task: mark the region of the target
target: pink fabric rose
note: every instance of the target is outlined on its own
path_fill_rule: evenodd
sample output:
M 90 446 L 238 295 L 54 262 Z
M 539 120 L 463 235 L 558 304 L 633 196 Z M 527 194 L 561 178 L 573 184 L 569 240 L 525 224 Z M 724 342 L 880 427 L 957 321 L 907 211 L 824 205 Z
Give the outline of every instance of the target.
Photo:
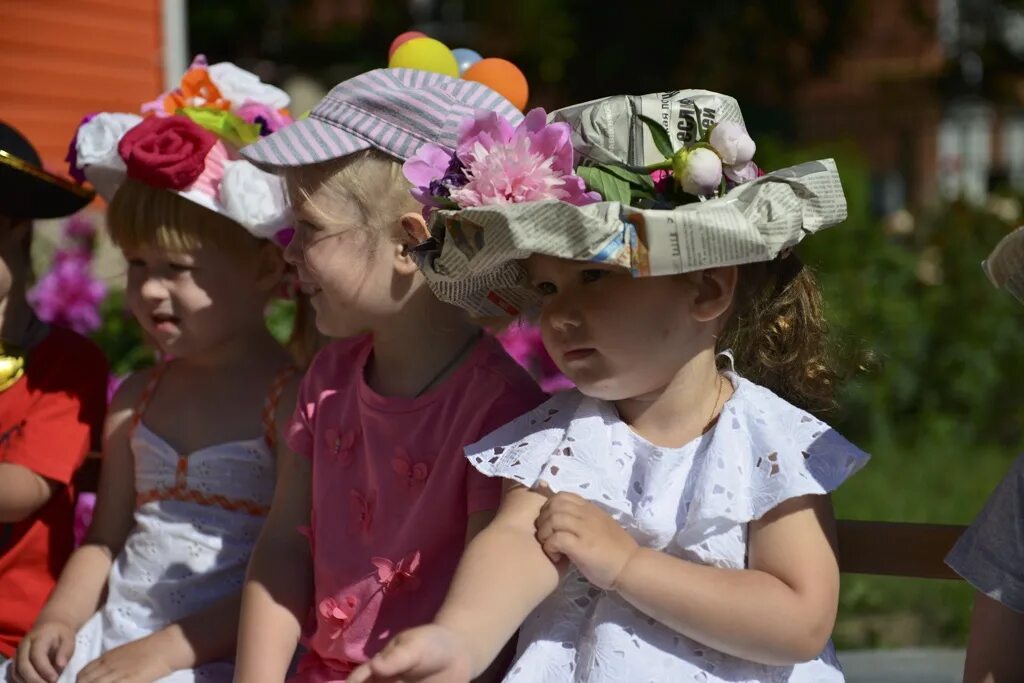
M 124 159 L 128 175 L 154 187 L 175 190 L 181 190 L 192 184 L 203 172 L 207 155 L 218 141 L 217 136 L 207 131 L 183 116 L 173 116 L 165 118 L 149 117 L 127 132 L 121 140 L 118 147 L 119 155 Z

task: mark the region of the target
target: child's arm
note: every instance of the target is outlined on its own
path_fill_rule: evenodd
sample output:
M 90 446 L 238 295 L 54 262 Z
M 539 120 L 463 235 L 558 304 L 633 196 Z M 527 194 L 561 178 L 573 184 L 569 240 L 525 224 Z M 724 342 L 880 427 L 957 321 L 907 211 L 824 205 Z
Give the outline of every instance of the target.
M 809 495 L 788 500 L 748 526 L 748 570 L 726 569 L 696 564 L 656 550 L 641 548 L 603 511 L 574 494 L 557 494 L 538 517 L 538 537 L 547 552 L 564 554 L 594 585 L 616 591 L 639 610 L 693 640 L 738 657 L 771 665 L 787 665 L 812 659 L 822 651 L 830 635 L 837 609 L 839 581 L 838 567 L 833 547 L 834 521 L 828 497 Z
M 975 592 L 963 683 L 993 683 L 1024 680 L 1024 658 L 1020 654 L 1020 647 L 1024 640 L 1024 613 L 1017 612 L 980 592 Z
M 123 383 L 112 400 L 104 428 L 104 453 L 94 517 L 84 544 L 71 555 L 50 598 L 41 611 L 33 627 L 19 645 L 15 660 L 15 669 L 22 679 L 34 683 L 39 680 L 55 681 L 74 651 L 74 635 L 99 606 L 113 560 L 120 551 L 132 527 L 135 502 L 134 467 L 129 442 L 132 412 L 148 380 L 144 373 L 133 375 Z
M 48 479 L 19 464 L 0 462 L 0 524 L 18 523 L 34 514 L 48 502 L 53 494 L 62 484 Z
M 536 540 L 534 522 L 546 496 L 514 484 L 507 489 L 499 510 L 492 523 L 472 540 L 459 564 L 447 597 L 432 625 L 412 629 L 399 635 L 380 653 L 350 676 L 349 683 L 360 683 L 376 676 L 385 681 L 398 676 L 404 681 L 431 680 L 464 681 L 481 674 L 534 608 L 557 587 L 560 572 L 545 555 Z
M 313 600 L 313 571 L 309 540 L 299 532 L 310 525 L 312 465 L 309 459 L 291 452 L 284 444 L 284 432 L 294 405 L 294 389 L 288 401 L 282 399 L 279 411 L 279 441 L 276 489 L 270 512 L 251 556 L 245 585 L 242 592 L 241 615 L 238 629 L 235 680 L 250 683 L 269 680 L 278 683 L 284 680 Z

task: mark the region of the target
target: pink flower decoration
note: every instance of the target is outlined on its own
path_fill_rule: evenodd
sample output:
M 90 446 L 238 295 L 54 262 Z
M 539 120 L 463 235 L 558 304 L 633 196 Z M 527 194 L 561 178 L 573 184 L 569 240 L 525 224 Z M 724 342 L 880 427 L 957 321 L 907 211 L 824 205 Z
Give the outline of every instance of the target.
M 671 185 L 673 181 L 673 177 L 669 171 L 662 169 L 658 169 L 651 172 L 650 176 L 655 187 L 655 191 L 659 194 L 667 194 L 671 189 Z
M 583 180 L 572 173 L 573 152 L 569 126 L 565 123 L 547 124 L 544 109 L 531 110 L 515 130 L 506 120 L 489 111 L 462 126 L 457 156 L 464 165 L 468 181 L 463 187 L 451 190 L 451 198 L 461 207 L 478 206 L 548 200 L 559 200 L 579 206 L 600 201 L 599 194 L 585 191 Z
M 96 499 L 95 494 L 87 492 L 80 492 L 76 504 L 74 514 L 74 525 L 73 530 L 75 547 L 80 546 L 84 540 L 92 521 Z
M 454 202 L 459 208 L 547 200 L 559 200 L 579 206 L 600 201 L 598 193 L 587 191 L 583 180 L 573 173 L 574 156 L 569 125 L 565 123 L 547 124 L 544 109 L 531 110 L 517 127 L 493 112 L 483 112 L 461 124 L 459 141 L 455 153 L 433 144 L 424 145 L 403 165 L 405 176 L 414 187 L 412 195 L 426 206 L 442 207 Z
M 260 135 L 266 136 L 279 130 L 292 122 L 291 117 L 280 110 L 276 110 L 264 104 L 249 100 L 235 110 L 236 114 L 248 123 L 260 124 L 261 128 Z
M 764 174 L 764 173 L 753 161 L 749 161 L 744 164 L 737 166 L 725 166 L 724 171 L 727 178 L 736 184 L 740 184 L 751 181 Z

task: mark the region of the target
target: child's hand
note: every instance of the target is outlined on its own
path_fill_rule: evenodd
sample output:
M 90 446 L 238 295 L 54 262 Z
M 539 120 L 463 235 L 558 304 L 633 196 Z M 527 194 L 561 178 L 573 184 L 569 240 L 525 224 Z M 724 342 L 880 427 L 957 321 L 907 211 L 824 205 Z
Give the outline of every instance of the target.
M 572 493 L 558 493 L 549 498 L 542 508 L 535 522 L 537 537 L 547 555 L 557 564 L 564 556 L 594 585 L 603 589 L 612 589 L 619 575 L 639 546 L 636 542 L 617 522 L 595 505 Z
M 11 668 L 10 679 L 15 683 L 55 683 L 72 656 L 75 645 L 75 630 L 61 621 L 48 621 L 36 624 L 20 642 Z
M 163 655 L 163 648 L 158 646 L 159 632 L 151 636 L 134 641 L 113 649 L 87 665 L 78 675 L 75 683 L 150 683 L 173 673 L 173 669 L 168 665 Z
M 364 683 L 368 681 L 392 681 L 432 683 L 461 683 L 470 681 L 472 663 L 467 649 L 454 632 L 445 627 L 432 624 L 411 629 L 400 634 L 390 641 L 387 646 L 369 661 L 356 669 L 348 679 L 349 683 Z

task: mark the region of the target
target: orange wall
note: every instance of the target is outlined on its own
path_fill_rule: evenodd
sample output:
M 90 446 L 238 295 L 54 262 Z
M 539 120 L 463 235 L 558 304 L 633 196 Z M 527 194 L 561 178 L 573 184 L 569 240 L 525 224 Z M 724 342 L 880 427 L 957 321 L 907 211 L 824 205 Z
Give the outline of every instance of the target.
M 84 114 L 100 111 L 137 112 L 141 104 L 154 98 L 163 90 L 160 0 L 0 0 L 0 118 L 16 127 L 32 140 L 49 169 L 66 174 L 65 156 L 70 138 Z

